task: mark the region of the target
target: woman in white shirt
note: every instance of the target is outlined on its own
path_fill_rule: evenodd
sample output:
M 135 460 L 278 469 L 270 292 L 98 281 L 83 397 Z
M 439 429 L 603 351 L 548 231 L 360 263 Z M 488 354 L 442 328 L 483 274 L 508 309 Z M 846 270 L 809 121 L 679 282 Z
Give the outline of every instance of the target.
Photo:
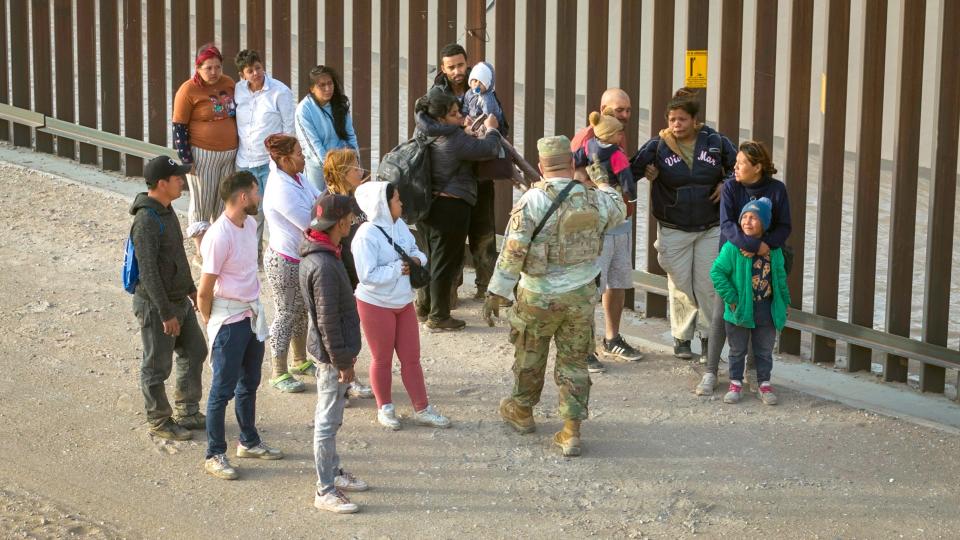
M 296 138 L 289 135 L 273 134 L 263 142 L 270 154 L 270 171 L 262 206 L 270 232 L 269 245 L 264 257 L 264 269 L 275 303 L 275 317 L 270 330 L 273 373 L 269 384 L 282 392 L 292 393 L 304 391 L 304 383 L 294 377 L 287 365 L 287 355 L 292 339 L 304 339 L 307 323 L 306 310 L 299 286 L 299 245 L 311 220 L 311 211 L 320 192 L 302 176 L 305 161 L 301 147 Z M 313 365 L 305 358 L 297 358 L 292 371 L 305 372 Z
M 410 268 L 397 251 L 397 247 L 408 255 L 412 264 L 425 265 L 427 257 L 417 248 L 413 235 L 400 217 L 402 205 L 396 187 L 386 182 L 366 182 L 355 190 L 356 202 L 368 219 L 359 228 L 351 245 L 359 283 L 355 293 L 362 331 L 371 352 L 370 382 L 378 408 L 378 423 L 393 430 L 401 429 L 391 397 L 393 355 L 395 350 L 400 364 L 401 379 L 414 408 L 413 420 L 418 424 L 447 429 L 451 421 L 429 404 L 420 359 L 419 327 L 413 302 L 414 294 L 409 278 Z

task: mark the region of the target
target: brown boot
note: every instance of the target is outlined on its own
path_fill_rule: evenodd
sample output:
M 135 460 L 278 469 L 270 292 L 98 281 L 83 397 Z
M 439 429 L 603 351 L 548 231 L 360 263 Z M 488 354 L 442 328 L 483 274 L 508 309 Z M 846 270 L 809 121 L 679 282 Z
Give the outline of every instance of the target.
M 573 457 L 581 455 L 580 438 L 580 420 L 565 420 L 563 429 L 556 433 L 553 440 L 555 444 L 561 448 L 562 455 L 566 457 Z
M 499 409 L 499 413 L 503 420 L 521 434 L 532 433 L 535 429 L 535 423 L 532 414 L 532 408 L 519 405 L 511 398 L 503 398 L 500 403 Z

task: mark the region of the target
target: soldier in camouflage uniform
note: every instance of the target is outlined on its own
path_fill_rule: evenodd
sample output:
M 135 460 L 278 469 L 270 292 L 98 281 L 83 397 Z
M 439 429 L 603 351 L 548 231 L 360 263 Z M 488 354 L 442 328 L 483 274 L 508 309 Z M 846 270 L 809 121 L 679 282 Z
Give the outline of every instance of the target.
M 522 434 L 535 430 L 532 407 L 540 401 L 551 337 L 555 340 L 557 353 L 554 379 L 559 388 L 559 414 L 565 421 L 563 429 L 553 437 L 565 456 L 580 456 L 580 422 L 587 418 L 590 383 L 586 360 L 592 345 L 591 327 L 598 294 L 596 279 L 600 271 L 598 261 L 604 233 L 624 221 L 627 212 L 620 193 L 598 176 L 598 188 L 588 187 L 574 180 L 574 162 L 568 139 L 563 135 L 538 140 L 539 166 L 544 179 L 524 194 L 513 209 L 504 243 L 488 288 L 484 314 L 489 324 L 517 285 L 516 302 L 510 316 L 510 339 L 515 347 L 513 396 L 501 400 L 499 411 L 504 420 Z M 568 194 L 552 214 L 549 209 L 571 182 Z

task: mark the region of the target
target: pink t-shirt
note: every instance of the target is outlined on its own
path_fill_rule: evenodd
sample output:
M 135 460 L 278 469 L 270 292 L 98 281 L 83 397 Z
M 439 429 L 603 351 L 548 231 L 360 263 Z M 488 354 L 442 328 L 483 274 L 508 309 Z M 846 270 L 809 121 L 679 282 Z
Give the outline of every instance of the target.
M 257 277 L 258 261 L 257 237 L 256 233 L 257 225 L 255 219 L 250 216 L 246 217 L 243 227 L 238 227 L 223 213 L 205 233 L 201 243 L 202 269 L 203 274 L 213 274 L 218 276 L 214 288 L 214 297 L 248 302 L 258 299 L 260 291 L 260 285 Z M 251 310 L 225 320 L 223 324 L 230 324 L 252 315 Z

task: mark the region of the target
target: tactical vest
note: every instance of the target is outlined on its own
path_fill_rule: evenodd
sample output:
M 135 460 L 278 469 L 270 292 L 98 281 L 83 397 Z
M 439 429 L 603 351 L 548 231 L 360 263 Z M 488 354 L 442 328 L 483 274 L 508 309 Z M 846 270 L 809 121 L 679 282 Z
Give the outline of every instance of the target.
M 602 233 L 600 219 L 600 207 L 596 190 L 587 188 L 584 192 L 575 188 L 549 219 L 537 238 L 531 245 L 524 264 L 524 273 L 533 276 L 546 275 L 549 267 L 560 267 L 573 266 L 596 260 L 600 255 L 602 248 Z M 533 187 L 544 191 L 552 202 L 566 184 L 542 181 Z

